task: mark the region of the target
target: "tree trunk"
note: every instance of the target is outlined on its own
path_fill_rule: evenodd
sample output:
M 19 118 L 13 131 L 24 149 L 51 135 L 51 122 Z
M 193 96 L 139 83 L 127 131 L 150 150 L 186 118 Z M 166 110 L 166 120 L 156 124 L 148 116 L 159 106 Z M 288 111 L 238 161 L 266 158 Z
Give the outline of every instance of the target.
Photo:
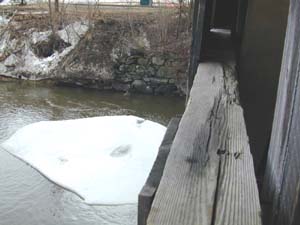
M 55 0 L 55 12 L 59 12 L 59 0 Z
M 49 21 L 52 33 L 53 34 L 55 34 L 55 30 L 53 18 L 52 8 L 51 4 L 51 0 L 48 0 L 49 15 Z

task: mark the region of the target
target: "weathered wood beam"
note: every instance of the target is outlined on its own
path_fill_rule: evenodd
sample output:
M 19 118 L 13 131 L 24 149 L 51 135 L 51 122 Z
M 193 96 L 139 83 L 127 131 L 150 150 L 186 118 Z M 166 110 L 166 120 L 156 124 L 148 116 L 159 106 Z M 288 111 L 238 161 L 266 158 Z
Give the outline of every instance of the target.
M 171 146 L 178 128 L 179 123 L 181 118 L 179 117 L 175 117 L 170 120 L 165 136 L 159 149 L 158 155 L 147 180 L 144 186 L 139 195 L 138 206 L 138 225 L 145 225 L 151 208 L 154 197 L 160 182 L 165 165 L 168 156 L 170 151 Z
M 186 110 L 181 121 L 171 149 L 159 187 L 155 196 L 147 223 L 149 225 L 229 225 L 237 224 L 246 225 L 261 225 L 259 200 L 252 158 L 250 151 L 243 115 L 243 111 L 239 103 L 237 84 L 235 77 L 235 63 L 201 63 L 198 68 Z
M 189 93 L 193 84 L 194 77 L 197 71 L 197 68 L 203 54 L 204 53 L 202 53 L 205 41 L 205 37 L 209 30 L 211 20 L 212 12 L 212 8 L 213 1 L 211 0 L 195 0 L 194 3 L 193 13 L 192 30 L 192 40 L 189 67 L 188 73 L 187 88 L 187 98 L 188 100 Z
M 219 225 L 231 225 L 235 224 L 248 225 L 256 225 L 261 224 L 261 213 L 260 204 L 256 180 L 254 172 L 254 166 L 249 144 L 243 113 L 243 109 L 240 105 L 237 88 L 237 83 L 235 79 L 232 65 L 227 65 L 224 70 L 226 74 L 225 75 L 225 92 L 227 92 L 227 100 L 224 117 L 225 119 L 225 128 L 223 132 L 225 136 L 223 141 L 225 142 L 224 147 L 226 150 L 225 154 L 220 154 L 220 162 L 217 199 L 216 200 L 216 211 L 214 224 Z
M 264 184 L 264 188 L 262 197 L 266 201 L 271 203 L 272 209 L 269 220 L 269 224 L 280 225 L 293 225 L 300 224 L 300 218 L 299 214 L 300 210 L 300 144 L 300 57 L 300 0 L 291 0 L 288 21 L 284 51 L 278 90 L 276 107 L 270 144 Z

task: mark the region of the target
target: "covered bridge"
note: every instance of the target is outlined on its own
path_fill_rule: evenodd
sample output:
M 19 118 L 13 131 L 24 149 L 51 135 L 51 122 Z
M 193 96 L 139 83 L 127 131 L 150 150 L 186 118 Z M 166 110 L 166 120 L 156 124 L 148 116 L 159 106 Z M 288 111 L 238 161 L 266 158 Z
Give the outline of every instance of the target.
M 300 225 L 300 57 L 300 0 L 195 0 L 193 18 L 193 36 L 188 81 L 188 95 L 186 109 L 182 117 L 173 119 L 170 123 L 156 161 L 146 183 L 139 196 L 139 225 L 215 225 L 258 225 L 262 224 L 283 225 Z

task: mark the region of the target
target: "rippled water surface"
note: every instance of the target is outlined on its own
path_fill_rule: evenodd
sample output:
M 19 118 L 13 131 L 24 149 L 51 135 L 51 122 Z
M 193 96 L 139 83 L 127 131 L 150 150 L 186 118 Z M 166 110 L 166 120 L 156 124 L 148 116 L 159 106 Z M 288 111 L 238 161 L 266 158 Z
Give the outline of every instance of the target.
M 130 114 L 142 117 L 167 125 L 170 118 L 183 112 L 184 100 L 179 98 L 136 95 L 128 97 L 120 94 L 81 89 L 57 87 L 50 87 L 25 83 L 0 83 L 0 144 L 18 129 L 30 123 L 48 120 L 58 120 L 110 115 L 119 115 Z M 101 225 L 110 224 L 131 225 L 136 224 L 136 205 L 110 206 L 88 206 L 78 196 L 63 189 L 52 183 L 25 163 L 13 157 L 2 149 L 0 149 L 0 225 L 90 225 L 94 224 Z

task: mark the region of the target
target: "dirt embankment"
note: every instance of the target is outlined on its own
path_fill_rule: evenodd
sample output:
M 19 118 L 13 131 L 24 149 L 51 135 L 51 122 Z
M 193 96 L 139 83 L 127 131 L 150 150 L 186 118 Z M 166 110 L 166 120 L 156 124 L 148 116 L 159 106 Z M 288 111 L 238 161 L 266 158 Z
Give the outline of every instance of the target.
M 179 21 L 177 11 L 172 9 L 164 11 L 134 12 L 125 11 L 104 13 L 100 12 L 85 17 L 71 16 L 58 23 L 55 33 L 52 32 L 48 17 L 30 17 L 30 23 L 27 19 L 18 20 L 11 18 L 1 25 L 0 32 L 1 37 L 0 46 L 0 75 L 7 77 L 34 80 L 52 80 L 58 84 L 80 86 L 99 89 L 111 89 L 126 92 L 140 92 L 148 94 L 182 94 L 185 87 L 185 79 L 188 62 L 190 42 L 189 24 L 187 16 L 182 16 Z

